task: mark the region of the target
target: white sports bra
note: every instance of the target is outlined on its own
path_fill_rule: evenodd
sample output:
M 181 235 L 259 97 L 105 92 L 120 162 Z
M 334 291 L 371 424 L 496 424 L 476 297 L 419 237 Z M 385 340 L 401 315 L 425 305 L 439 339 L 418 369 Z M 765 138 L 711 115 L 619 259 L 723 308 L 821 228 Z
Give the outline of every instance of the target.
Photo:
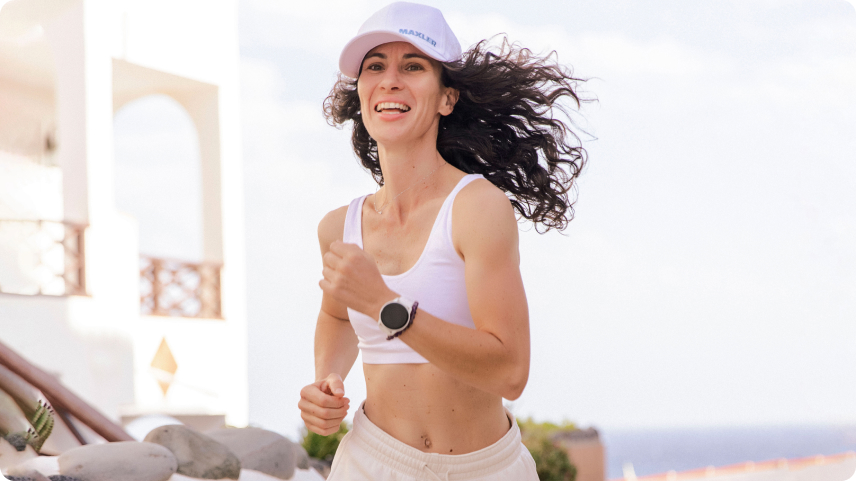
M 438 213 L 421 256 L 411 268 L 402 274 L 382 276 L 389 288 L 401 295 L 419 302 L 418 309 L 431 314 L 445 321 L 474 329 L 466 293 L 464 263 L 454 248 L 452 240 L 452 207 L 457 193 L 472 181 L 484 177 L 478 174 L 470 174 L 462 178 L 445 200 Z M 370 316 L 348 308 L 349 319 L 358 337 L 363 362 L 369 364 L 392 364 L 425 363 L 429 362 L 398 338 L 388 341 L 377 325 L 376 312 Z M 351 201 L 346 215 L 343 238 L 343 242 L 356 244 L 363 249 L 361 214 L 366 195 Z

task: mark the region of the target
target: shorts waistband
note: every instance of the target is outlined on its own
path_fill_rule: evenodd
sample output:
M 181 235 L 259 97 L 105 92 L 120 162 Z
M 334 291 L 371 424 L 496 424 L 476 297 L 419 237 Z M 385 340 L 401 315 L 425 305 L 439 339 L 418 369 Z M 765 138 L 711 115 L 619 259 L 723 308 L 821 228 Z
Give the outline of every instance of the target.
M 419 477 L 427 469 L 436 475 L 441 475 L 449 481 L 464 480 L 474 477 L 485 476 L 502 471 L 516 460 L 521 449 L 525 449 L 522 444 L 520 430 L 512 414 L 506 410 L 506 414 L 511 422 L 511 427 L 505 435 L 492 445 L 471 453 L 456 455 L 423 452 L 396 439 L 371 422 L 366 416 L 361 403 L 354 416 L 352 435 L 365 451 L 387 466 L 407 476 Z

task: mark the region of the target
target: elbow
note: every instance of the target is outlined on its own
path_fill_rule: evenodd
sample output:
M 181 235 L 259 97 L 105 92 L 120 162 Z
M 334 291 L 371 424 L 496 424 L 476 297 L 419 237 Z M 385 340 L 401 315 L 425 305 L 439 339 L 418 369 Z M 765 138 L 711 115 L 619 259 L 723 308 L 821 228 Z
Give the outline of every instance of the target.
M 506 377 L 506 381 L 503 387 L 502 397 L 510 401 L 517 400 L 522 394 L 527 384 L 529 372 L 528 371 L 528 365 L 525 369 L 520 369 Z

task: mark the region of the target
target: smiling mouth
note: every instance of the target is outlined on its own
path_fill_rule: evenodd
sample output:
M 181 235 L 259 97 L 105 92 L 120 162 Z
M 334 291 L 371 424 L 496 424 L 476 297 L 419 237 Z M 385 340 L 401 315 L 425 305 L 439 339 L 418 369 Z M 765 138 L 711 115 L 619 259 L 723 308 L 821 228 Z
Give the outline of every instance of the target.
M 394 112 L 399 113 L 403 113 L 409 111 L 410 107 L 406 105 L 401 103 L 391 102 L 380 102 L 375 108 L 375 112 L 387 112 L 391 113 Z

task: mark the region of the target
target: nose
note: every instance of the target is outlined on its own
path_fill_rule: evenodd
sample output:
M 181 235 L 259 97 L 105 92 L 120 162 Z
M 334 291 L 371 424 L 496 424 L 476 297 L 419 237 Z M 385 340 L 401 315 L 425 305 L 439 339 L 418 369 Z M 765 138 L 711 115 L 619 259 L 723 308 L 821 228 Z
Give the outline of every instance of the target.
M 381 81 L 378 86 L 382 89 L 390 91 L 401 90 L 403 87 L 400 74 L 397 67 L 392 65 L 384 71 L 382 77 Z

